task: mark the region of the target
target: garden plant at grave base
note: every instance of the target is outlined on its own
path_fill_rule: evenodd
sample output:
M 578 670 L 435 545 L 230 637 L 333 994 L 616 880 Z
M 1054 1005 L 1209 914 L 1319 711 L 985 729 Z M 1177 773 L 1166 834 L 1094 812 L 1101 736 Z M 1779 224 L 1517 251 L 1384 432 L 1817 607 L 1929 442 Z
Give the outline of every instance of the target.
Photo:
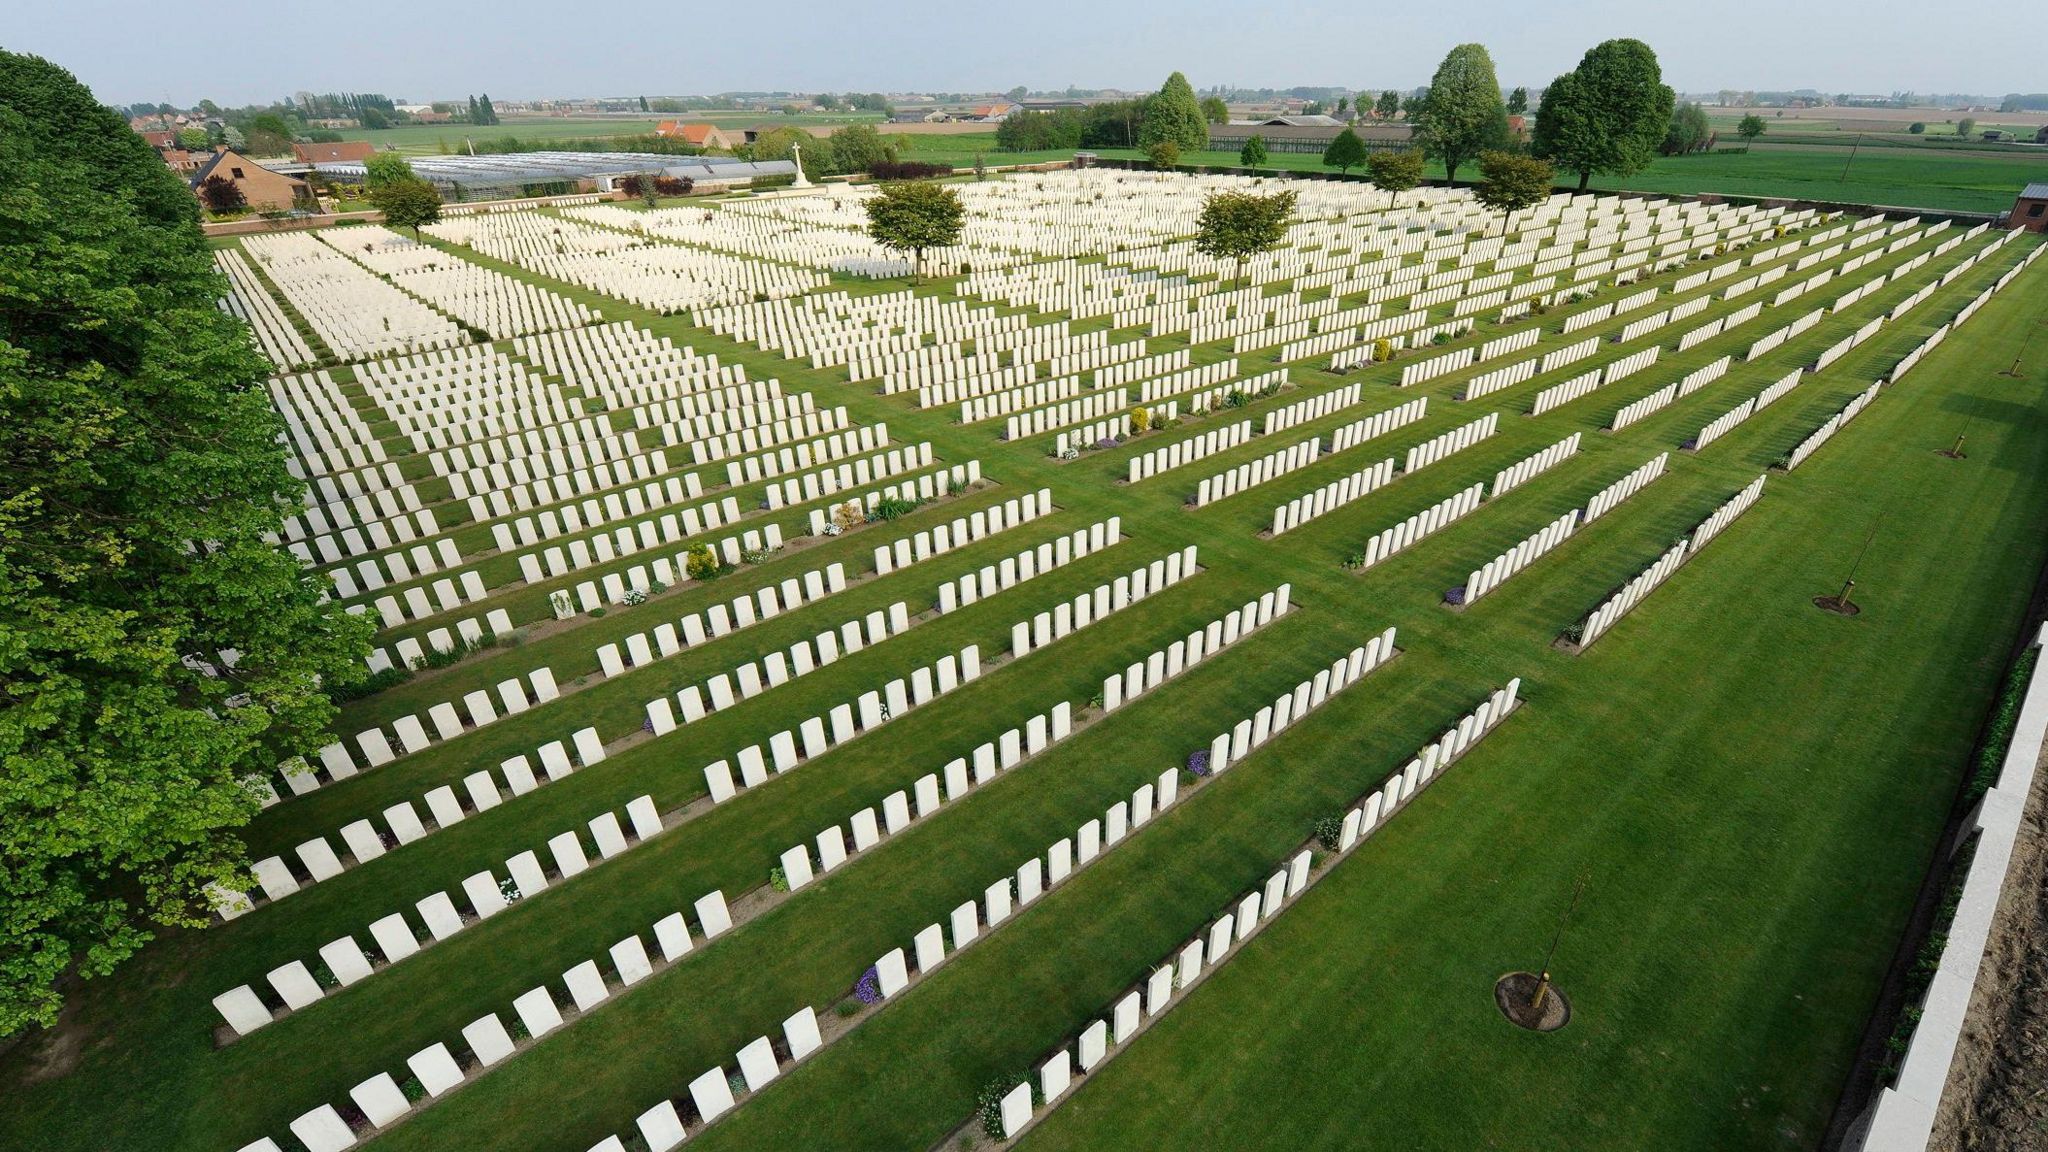
M 68 987 L 64 1022 L 0 1053 L 0 1147 L 216 1151 L 346 1138 L 383 1150 L 994 1146 L 1023 1114 L 1025 1149 L 1354 1146 L 1462 1150 L 1476 1142 L 1597 1149 L 1817 1148 L 1955 796 L 2010 736 L 2032 653 L 1998 685 L 2048 544 L 2048 443 L 2036 397 L 2005 376 L 2048 292 L 2037 239 L 1931 220 L 1562 193 L 1534 200 L 1504 192 L 1490 208 L 1465 188 L 1301 180 L 1234 244 L 1196 242 L 1211 197 L 1274 192 L 1245 175 L 1106 169 L 997 174 L 908 194 L 935 219 L 866 233 L 875 185 L 823 184 L 814 194 L 462 213 L 356 246 L 320 230 L 225 242 L 233 305 L 280 360 L 269 394 L 307 497 L 276 543 L 377 630 L 362 684 L 336 691 L 332 743 L 255 781 L 247 880 L 221 886 L 211 927 L 147 945 L 118 972 Z M 1559 1036 L 1514 1035 L 1487 1000 L 1497 980 L 1543 954 L 1561 889 L 1593 877 L 1554 963 L 1574 1016 Z M 1848 571 L 1876 520 L 1850 621 L 1810 607 Z M 1527 707 L 1489 736 L 1475 705 L 1518 676 Z M 1353 683 L 1345 661 L 1397 625 L 1402 653 Z M 1176 960 L 1194 940 L 1228 958 L 1182 988 Z M 1621 610 L 1595 615 L 1684 539 L 1690 546 Z M 1967 459 L 1941 458 L 1961 410 L 1975 410 Z M 1394 822 L 1372 804 L 1414 759 Z M 1471 58 L 1460 88 L 1498 88 Z

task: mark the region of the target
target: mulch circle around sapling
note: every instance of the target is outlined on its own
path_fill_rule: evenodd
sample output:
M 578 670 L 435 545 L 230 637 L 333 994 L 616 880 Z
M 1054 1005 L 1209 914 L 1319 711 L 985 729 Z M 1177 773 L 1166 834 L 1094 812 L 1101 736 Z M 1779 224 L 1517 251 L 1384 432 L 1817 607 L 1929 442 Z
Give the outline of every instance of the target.
M 1840 615 L 1852 617 L 1858 615 L 1861 610 L 1860 606 L 1851 601 L 1830 595 L 1815 597 L 1812 602 L 1815 606 L 1823 610 Z
M 1568 1000 L 1554 983 L 1547 989 L 1540 1012 L 1535 1009 L 1534 1002 L 1540 978 L 1534 973 L 1513 972 L 1499 978 L 1494 989 L 1496 1006 L 1510 1022 L 1521 1028 L 1541 1032 L 1554 1032 L 1564 1027 L 1571 1019 L 1571 1008 Z

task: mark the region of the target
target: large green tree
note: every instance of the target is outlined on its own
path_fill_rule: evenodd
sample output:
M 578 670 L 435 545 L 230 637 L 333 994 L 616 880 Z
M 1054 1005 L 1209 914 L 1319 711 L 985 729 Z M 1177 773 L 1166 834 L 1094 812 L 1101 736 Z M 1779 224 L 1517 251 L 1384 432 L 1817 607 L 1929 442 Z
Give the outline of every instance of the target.
M 1241 192 L 1217 192 L 1207 196 L 1198 220 L 1194 244 L 1197 251 L 1212 258 L 1233 260 L 1236 267 L 1236 279 L 1241 285 L 1245 263 L 1251 256 L 1271 250 L 1284 240 L 1287 231 L 1293 222 L 1298 194 L 1290 189 L 1264 195 Z
M 1705 150 L 1711 146 L 1713 139 L 1711 124 L 1703 107 L 1695 102 L 1684 102 L 1673 111 L 1661 146 L 1663 152 L 1669 155 L 1684 155 Z
M 1194 91 L 1183 74 L 1177 71 L 1170 75 L 1160 90 L 1146 101 L 1143 124 L 1140 133 L 1140 144 L 1147 147 L 1163 140 L 1172 141 L 1181 151 L 1201 151 L 1207 144 L 1206 121 Z
M 197 201 L 139 137 L 64 70 L 38 58 L 0 52 L 0 532 L 0 1035 L 55 1020 L 63 975 L 103 976 L 150 939 L 152 924 L 204 925 L 209 883 L 244 887 L 244 853 L 234 831 L 259 809 L 245 777 L 320 745 L 335 709 L 321 687 L 360 681 L 370 624 L 320 601 L 320 580 L 265 539 L 304 490 L 290 475 L 263 383 L 269 371 L 243 327 L 214 304 L 227 291 L 197 226 Z
M 913 284 L 921 276 L 924 251 L 957 244 L 964 228 L 964 205 L 951 187 L 931 181 L 884 182 L 878 195 L 867 202 L 869 236 L 888 250 L 911 252 Z
M 364 186 L 372 191 L 385 185 L 418 179 L 407 158 L 395 152 L 382 151 L 372 153 L 364 162 L 365 171 Z
M 1622 177 L 1638 173 L 1653 160 L 1668 131 L 1675 95 L 1661 80 L 1661 70 L 1654 51 L 1641 41 L 1615 38 L 1589 49 L 1574 70 L 1558 77 L 1545 91 L 1539 104 L 1532 139 L 1532 152 L 1579 176 L 1578 189 L 1584 191 L 1595 172 Z
M 438 222 L 441 218 L 442 196 L 431 182 L 415 177 L 385 183 L 368 191 L 367 198 L 384 215 L 384 223 L 395 228 L 411 228 L 417 241 L 421 227 Z M 650 198 L 655 194 L 653 177 L 640 177 Z
M 1348 173 L 1349 168 L 1361 165 L 1367 159 L 1367 151 L 1361 138 L 1351 129 L 1347 127 L 1334 137 L 1326 148 L 1322 161 L 1325 166 L 1336 167 L 1343 173 Z
M 1508 151 L 1487 151 L 1478 158 L 1483 181 L 1475 188 L 1475 197 L 1481 204 L 1505 212 L 1503 236 L 1511 229 L 1515 213 L 1544 202 L 1552 193 L 1555 173 L 1551 163 L 1541 159 Z
M 1381 150 L 1368 155 L 1365 166 L 1374 185 L 1392 194 L 1392 202 L 1397 203 L 1399 194 L 1421 184 L 1425 169 L 1425 158 L 1419 149 Z
M 1507 119 L 1493 63 L 1484 46 L 1472 42 L 1452 48 L 1434 74 L 1427 94 L 1423 99 L 1415 138 L 1424 151 L 1444 165 L 1448 178 L 1455 180 L 1458 169 L 1483 151 L 1500 147 L 1508 137 Z
M 1385 120 L 1391 120 L 1399 115 L 1402 104 L 1402 98 L 1399 92 L 1395 90 L 1385 90 L 1379 97 L 1374 107 L 1374 111 L 1378 118 Z
M 870 171 L 877 165 L 894 159 L 891 150 L 873 125 L 862 123 L 841 126 L 826 142 L 829 146 L 833 168 L 839 173 L 862 173 Z

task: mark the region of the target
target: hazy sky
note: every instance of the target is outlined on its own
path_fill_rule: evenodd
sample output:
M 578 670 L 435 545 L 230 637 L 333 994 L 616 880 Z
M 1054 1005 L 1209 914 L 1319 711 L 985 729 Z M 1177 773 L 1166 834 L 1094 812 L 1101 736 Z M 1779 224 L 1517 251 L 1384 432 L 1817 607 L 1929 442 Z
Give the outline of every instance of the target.
M 1037 0 L 1007 4 L 777 0 L 757 4 L 577 3 L 566 0 L 486 0 L 482 3 L 369 0 L 333 7 L 181 7 L 130 0 L 17 3 L 0 29 L 0 47 L 43 55 L 72 70 L 108 103 L 215 100 L 230 105 L 275 99 L 295 91 L 369 90 L 420 103 L 483 91 L 499 97 L 702 94 L 728 90 L 987 91 L 1015 86 L 1155 89 L 1169 70 L 1182 69 L 1196 85 L 1406 87 L 1424 83 L 1449 46 L 1474 39 L 1490 47 L 1503 85 L 1541 86 L 1600 39 L 1633 35 L 1658 50 L 1667 82 L 1683 91 L 1811 87 L 1827 92 L 2006 92 L 2048 90 L 2039 36 L 1963 21 L 1966 12 L 1895 0 L 1843 2 L 1610 0 L 1319 3 L 1309 0 L 1229 5 L 1195 0 Z

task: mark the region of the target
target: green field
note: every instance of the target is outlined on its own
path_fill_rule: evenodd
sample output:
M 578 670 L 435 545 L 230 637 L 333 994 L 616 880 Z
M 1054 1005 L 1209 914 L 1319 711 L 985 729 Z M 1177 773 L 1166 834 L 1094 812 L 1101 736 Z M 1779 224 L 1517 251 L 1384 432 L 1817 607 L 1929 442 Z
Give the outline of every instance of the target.
M 1979 150 L 1961 154 L 1939 147 L 1901 148 L 1863 147 L 1851 158 L 1848 146 L 1758 144 L 1747 152 L 1725 149 L 1711 154 L 1658 158 L 1643 172 L 1621 180 L 1596 175 L 1592 189 L 1686 195 L 1713 193 L 1736 197 L 1800 199 L 1831 203 L 1858 203 L 1991 214 L 2009 209 L 2019 190 L 2029 183 L 2048 179 L 2048 150 L 2004 153 Z M 1272 153 L 1266 167 L 1291 171 L 1331 172 L 1316 154 Z M 1236 152 L 1184 152 L 1181 164 L 1237 167 Z M 1104 157 L 1144 159 L 1136 150 L 1103 150 Z M 1477 167 L 1461 168 L 1460 180 L 1478 180 Z M 1430 179 L 1443 179 L 1442 166 L 1429 164 Z
M 650 134 L 665 120 L 711 124 L 723 128 L 790 126 L 814 127 L 853 122 L 879 122 L 877 117 L 865 113 L 834 114 L 820 113 L 791 116 L 776 112 L 720 112 L 632 117 L 507 117 L 498 125 L 475 127 L 465 124 L 414 124 L 379 130 L 357 129 L 340 130 L 344 140 L 370 140 L 378 146 L 416 155 L 463 151 L 466 139 L 483 148 L 488 142 L 511 136 L 522 139 L 567 140 Z
M 690 1142 L 689 1148 L 928 1149 L 965 1122 L 985 1081 L 1025 1072 L 1297 847 L 1313 823 L 1375 785 L 1507 678 L 1522 676 L 1527 707 L 1024 1139 L 1035 1148 L 1814 1149 L 1897 941 L 2048 546 L 2048 429 L 2037 381 L 1996 376 L 2048 314 L 2048 269 L 2033 268 L 1794 475 L 1773 475 L 1762 502 L 1583 657 L 1555 651 L 1550 641 L 1841 406 L 2029 249 L 2012 244 L 1702 454 L 1675 454 L 1668 475 L 1482 602 L 1455 614 L 1438 600 L 1468 572 L 1908 295 L 1965 253 L 1955 252 L 1621 434 L 1599 432 L 1617 408 L 1824 302 L 1801 301 L 1537 419 L 1521 415 L 1548 378 L 1466 404 L 1452 399 L 1467 372 L 1396 391 L 1400 362 L 1364 370 L 1365 403 L 1134 487 L 1118 483 L 1132 454 L 1220 423 L 1213 418 L 1069 463 L 932 410 L 593 293 L 474 258 L 837 406 L 950 463 L 979 459 L 991 487 L 837 539 L 802 542 L 764 565 L 474 657 L 347 707 L 344 732 L 548 664 L 574 696 L 270 810 L 248 832 L 254 856 L 275 852 L 587 724 L 612 741 L 638 731 L 643 702 L 901 599 L 922 613 L 941 582 L 1114 514 L 1126 542 L 878 646 L 488 812 L 208 933 L 172 932 L 115 976 L 79 986 L 59 1032 L 0 1055 L 0 1147 L 27 1149 L 238 1149 L 459 1029 L 711 889 L 759 897 L 776 854 L 1063 699 L 1081 708 L 1108 675 L 1286 580 L 1301 611 L 1045 753 L 376 1137 L 375 1148 L 580 1152 L 807 1003 L 826 1017 L 872 960 L 1373 633 L 1398 624 L 1404 655 L 1184 802 Z M 349 989 L 216 1051 L 210 998 L 430 893 L 646 792 L 668 812 L 701 797 L 703 764 L 972 642 L 984 652 L 984 678 Z M 859 578 L 846 593 L 611 681 L 597 679 L 596 646 L 837 559 Z M 1423 423 L 1194 513 L 1181 506 L 1197 479 L 1419 395 L 1432 397 Z M 1495 409 L 1499 435 L 1281 538 L 1260 539 L 1275 504 Z M 1581 455 L 1364 575 L 1339 566 L 1364 537 L 1576 431 Z M 1009 666 L 1009 625 L 1192 542 L 1204 573 Z M 1515 1034 L 1491 1008 L 1492 979 L 1535 962 L 1576 877 L 1588 892 L 1556 967 L 1578 1015 L 1555 1037 Z M 1059 513 L 887 577 L 872 573 L 873 546 L 1046 485 Z M 1874 525 L 1854 620 L 1817 613 L 1807 599 L 1834 590 Z M 1288 391 L 1231 417 L 1256 416 L 1342 381 L 1304 361 Z M 587 574 L 505 594 L 515 616 Z M 1933 247 L 1931 239 L 1846 278 L 1860 284 Z M 454 527 L 466 555 L 489 547 L 483 526 Z M 1936 456 L 1968 419 L 1970 459 Z M 396 444 L 396 426 L 364 407 L 373 431 Z

